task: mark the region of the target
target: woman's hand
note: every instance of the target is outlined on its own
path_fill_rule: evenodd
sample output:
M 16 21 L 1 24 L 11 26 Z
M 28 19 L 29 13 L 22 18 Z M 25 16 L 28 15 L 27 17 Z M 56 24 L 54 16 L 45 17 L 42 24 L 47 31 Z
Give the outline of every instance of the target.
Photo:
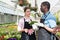
M 34 30 L 33 29 L 29 29 L 28 32 L 29 35 L 33 34 Z

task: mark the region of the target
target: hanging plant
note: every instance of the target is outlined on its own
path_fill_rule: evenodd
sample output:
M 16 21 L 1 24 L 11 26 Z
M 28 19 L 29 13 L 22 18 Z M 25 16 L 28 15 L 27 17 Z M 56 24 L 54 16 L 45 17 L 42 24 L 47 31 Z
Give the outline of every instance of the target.
M 25 6 L 29 4 L 27 1 L 28 0 L 18 0 L 18 4 L 21 6 Z
M 37 7 L 31 7 L 31 11 L 32 10 L 36 12 L 37 11 Z

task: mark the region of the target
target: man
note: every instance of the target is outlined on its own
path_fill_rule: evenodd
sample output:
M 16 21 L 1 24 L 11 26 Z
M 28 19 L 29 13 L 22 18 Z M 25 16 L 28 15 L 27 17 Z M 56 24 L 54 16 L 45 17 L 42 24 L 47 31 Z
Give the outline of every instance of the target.
M 53 14 L 53 13 L 50 12 L 50 3 L 46 1 L 44 2 L 42 2 L 41 7 L 41 11 L 43 14 L 43 15 L 40 22 L 44 24 L 45 25 L 47 26 L 43 27 L 39 27 L 38 36 L 38 40 L 55 40 L 56 38 L 53 34 L 57 33 L 56 32 L 56 28 L 55 30 L 56 24 L 56 19 Z

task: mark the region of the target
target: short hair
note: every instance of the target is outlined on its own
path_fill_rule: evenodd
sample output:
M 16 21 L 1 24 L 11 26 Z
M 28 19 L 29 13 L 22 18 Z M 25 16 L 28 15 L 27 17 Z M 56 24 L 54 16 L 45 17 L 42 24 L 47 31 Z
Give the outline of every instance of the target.
M 50 9 L 50 3 L 48 1 L 44 1 L 44 3 L 43 1 L 41 5 L 46 6 L 47 6 L 48 10 Z
M 27 9 L 30 9 L 30 7 L 25 7 L 24 10 L 25 13 Z

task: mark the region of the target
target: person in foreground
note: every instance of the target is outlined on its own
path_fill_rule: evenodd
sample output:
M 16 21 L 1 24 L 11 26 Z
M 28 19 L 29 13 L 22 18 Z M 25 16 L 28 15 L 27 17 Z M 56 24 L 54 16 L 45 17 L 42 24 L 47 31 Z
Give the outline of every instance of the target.
M 25 7 L 24 10 L 25 16 L 19 20 L 18 27 L 18 31 L 23 33 L 21 35 L 21 40 L 36 40 L 35 33 L 32 27 L 29 23 L 29 22 L 33 20 L 30 18 L 30 8 L 29 7 Z
M 56 32 L 55 26 L 56 27 L 57 26 L 56 23 L 56 19 L 54 15 L 52 15 L 54 14 L 50 12 L 50 3 L 46 1 L 44 1 L 43 3 L 42 1 L 41 8 L 40 9 L 43 14 L 43 16 L 41 18 L 40 22 L 44 24 L 45 25 L 47 25 L 43 27 L 39 27 L 38 36 L 38 40 L 58 40 L 58 38 L 54 35 Z

